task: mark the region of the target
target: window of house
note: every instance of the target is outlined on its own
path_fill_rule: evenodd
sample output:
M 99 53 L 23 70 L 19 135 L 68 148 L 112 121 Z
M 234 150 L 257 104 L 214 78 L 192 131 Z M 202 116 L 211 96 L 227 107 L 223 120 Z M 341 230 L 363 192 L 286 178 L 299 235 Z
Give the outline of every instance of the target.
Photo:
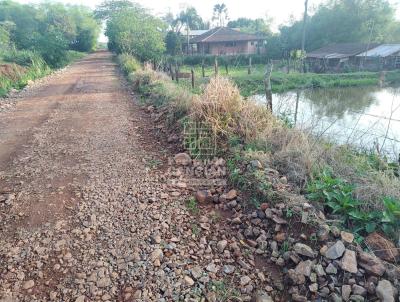
M 236 42 L 226 42 L 225 45 L 225 47 L 232 47 L 236 46 Z
M 251 42 L 251 45 L 254 46 L 254 42 Z

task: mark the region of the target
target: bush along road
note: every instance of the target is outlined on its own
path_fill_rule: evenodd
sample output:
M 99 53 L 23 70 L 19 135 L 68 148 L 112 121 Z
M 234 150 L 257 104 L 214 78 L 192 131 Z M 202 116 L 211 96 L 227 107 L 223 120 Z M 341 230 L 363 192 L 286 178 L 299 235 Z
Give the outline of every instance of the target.
M 233 159 L 216 157 L 206 161 L 191 158 L 182 147 L 180 132 L 173 126 L 170 108 L 143 103 L 155 96 L 149 89 L 142 89 L 141 97 L 130 91 L 132 83 L 126 83 L 107 52 L 99 52 L 90 55 L 49 80 L 27 90 L 0 115 L 0 301 L 300 301 L 320 300 L 333 301 L 366 301 L 371 300 L 396 301 L 399 287 L 398 251 L 393 244 L 378 233 L 374 233 L 370 243 L 385 245 L 385 249 L 377 257 L 364 251 L 354 240 L 354 235 L 327 224 L 321 211 L 294 190 L 289 178 L 259 160 L 252 160 L 245 168 L 268 176 L 273 192 L 280 192 L 281 200 L 265 200 L 256 206 L 249 205 L 247 192 L 238 190 L 228 178 Z M 158 98 L 163 97 L 158 86 L 152 86 L 157 88 Z

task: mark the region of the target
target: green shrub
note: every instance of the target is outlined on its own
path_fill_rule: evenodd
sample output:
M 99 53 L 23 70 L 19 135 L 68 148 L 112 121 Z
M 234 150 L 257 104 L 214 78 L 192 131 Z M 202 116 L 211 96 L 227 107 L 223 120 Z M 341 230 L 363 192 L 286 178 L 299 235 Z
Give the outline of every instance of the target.
M 29 51 L 24 50 L 20 51 L 14 49 L 14 50 L 3 51 L 0 55 L 2 60 L 9 63 L 14 64 L 18 64 L 13 66 L 19 67 L 16 65 L 19 65 L 25 67 L 23 68 L 20 67 L 15 69 L 15 72 L 12 77 L 4 75 L 0 75 L 0 96 L 4 96 L 13 88 L 17 89 L 21 89 L 25 87 L 30 80 L 34 80 L 49 74 L 51 70 L 44 60 L 36 53 Z
M 331 170 L 326 169 L 318 173 L 316 179 L 310 183 L 307 189 L 308 193 L 307 198 L 312 201 L 319 202 L 328 207 L 329 211 L 333 214 L 338 215 L 342 218 L 342 226 L 353 231 L 358 239 L 362 241 L 364 235 L 379 230 L 383 232 L 392 239 L 399 240 L 400 224 L 400 201 L 390 197 L 384 197 L 381 199 L 384 209 L 383 211 L 371 210 L 366 210 L 362 208 L 363 202 L 354 197 L 354 186 L 339 178 L 333 177 Z
M 137 71 L 141 69 L 141 66 L 139 62 L 136 58 L 131 55 L 127 54 L 121 54 L 117 56 L 117 61 L 123 72 L 128 75 L 129 74 Z
M 76 51 L 72 50 L 68 50 L 66 54 L 66 58 L 63 62 L 63 66 L 65 66 L 75 61 L 83 58 L 87 53 L 83 52 Z
M 383 214 L 382 222 L 384 223 L 383 227 L 383 231 L 387 234 L 389 234 L 393 238 L 397 239 L 398 245 L 400 245 L 400 200 L 395 200 L 397 199 L 385 197 L 383 200 L 385 207 Z
M 199 210 L 197 202 L 195 198 L 193 197 L 192 197 L 186 201 L 186 205 L 187 209 L 192 213 L 190 214 L 197 215 L 199 212 Z
M 27 50 L 20 50 L 13 49 L 5 51 L 4 51 L 0 53 L 0 58 L 5 62 L 15 63 L 21 66 L 30 66 L 36 62 L 44 62 L 41 56 L 37 53 Z

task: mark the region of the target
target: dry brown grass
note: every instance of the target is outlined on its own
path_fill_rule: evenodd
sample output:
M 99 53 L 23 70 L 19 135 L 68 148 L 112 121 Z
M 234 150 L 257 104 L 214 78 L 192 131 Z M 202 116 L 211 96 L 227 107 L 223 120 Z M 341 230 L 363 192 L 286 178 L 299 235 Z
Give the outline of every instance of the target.
M 242 100 L 243 104 L 242 109 L 240 113 L 240 118 L 238 124 L 239 128 L 238 131 L 239 135 L 243 137 L 246 141 L 250 142 L 255 141 L 265 141 L 268 136 L 277 129 L 282 129 L 283 125 L 274 117 L 269 109 L 265 106 L 259 104 L 252 100 Z
M 194 98 L 191 108 L 191 115 L 196 120 L 204 122 L 209 125 L 215 134 L 219 136 L 221 135 L 228 136 L 232 134 L 237 130 L 238 126 L 237 124 L 239 119 L 243 104 L 239 89 L 231 83 L 228 79 L 220 77 L 216 77 L 211 79 L 209 84 L 205 88 L 203 93 L 198 97 Z
M 267 107 L 261 106 L 254 101 L 248 101 L 243 99 L 238 88 L 228 79 L 221 77 L 213 77 L 205 88 L 203 93 L 198 97 L 194 99 L 191 108 L 191 114 L 194 119 L 205 122 L 209 125 L 216 135 L 227 137 L 231 135 L 236 135 L 248 142 L 263 139 L 267 133 L 280 125 Z

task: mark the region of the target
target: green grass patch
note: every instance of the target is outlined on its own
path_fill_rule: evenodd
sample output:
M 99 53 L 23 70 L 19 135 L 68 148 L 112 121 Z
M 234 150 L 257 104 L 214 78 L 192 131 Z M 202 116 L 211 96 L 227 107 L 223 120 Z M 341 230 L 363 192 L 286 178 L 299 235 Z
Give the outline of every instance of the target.
M 218 302 L 219 301 L 224 302 L 231 301 L 236 298 L 240 298 L 240 293 L 235 286 L 234 286 L 227 280 L 216 280 L 214 281 L 210 281 L 207 286 L 209 291 L 215 293 Z
M 272 89 L 274 93 L 281 93 L 287 91 L 298 89 L 317 88 L 351 87 L 362 86 L 373 86 L 379 84 L 380 72 L 360 72 L 336 74 L 324 74 L 291 72 L 289 74 L 277 71 L 273 71 L 271 79 Z M 249 96 L 264 93 L 264 79 L 265 65 L 254 65 L 252 68 L 252 73 L 248 75 L 248 68 L 244 66 L 236 66 L 228 67 L 228 73 L 224 66 L 220 66 L 219 71 L 220 75 L 229 77 L 237 84 L 243 96 Z M 201 66 L 181 66 L 181 72 L 190 72 L 192 67 L 195 72 L 196 85 L 195 90 L 191 88 L 190 80 L 180 79 L 179 84 L 197 94 L 201 93 L 201 87 L 208 83 L 210 77 L 215 74 L 213 67 L 209 66 L 205 67 L 205 78 L 202 77 L 202 71 Z M 391 71 L 386 73 L 386 82 L 390 84 L 400 82 L 400 71 Z
M 190 213 L 194 215 L 198 215 L 200 210 L 199 210 L 197 202 L 195 198 L 193 197 L 186 201 L 186 206 Z
M 123 72 L 127 75 L 128 75 L 141 69 L 141 65 L 139 61 L 134 57 L 132 55 L 126 54 L 121 54 L 117 56 L 117 62 L 120 66 Z

